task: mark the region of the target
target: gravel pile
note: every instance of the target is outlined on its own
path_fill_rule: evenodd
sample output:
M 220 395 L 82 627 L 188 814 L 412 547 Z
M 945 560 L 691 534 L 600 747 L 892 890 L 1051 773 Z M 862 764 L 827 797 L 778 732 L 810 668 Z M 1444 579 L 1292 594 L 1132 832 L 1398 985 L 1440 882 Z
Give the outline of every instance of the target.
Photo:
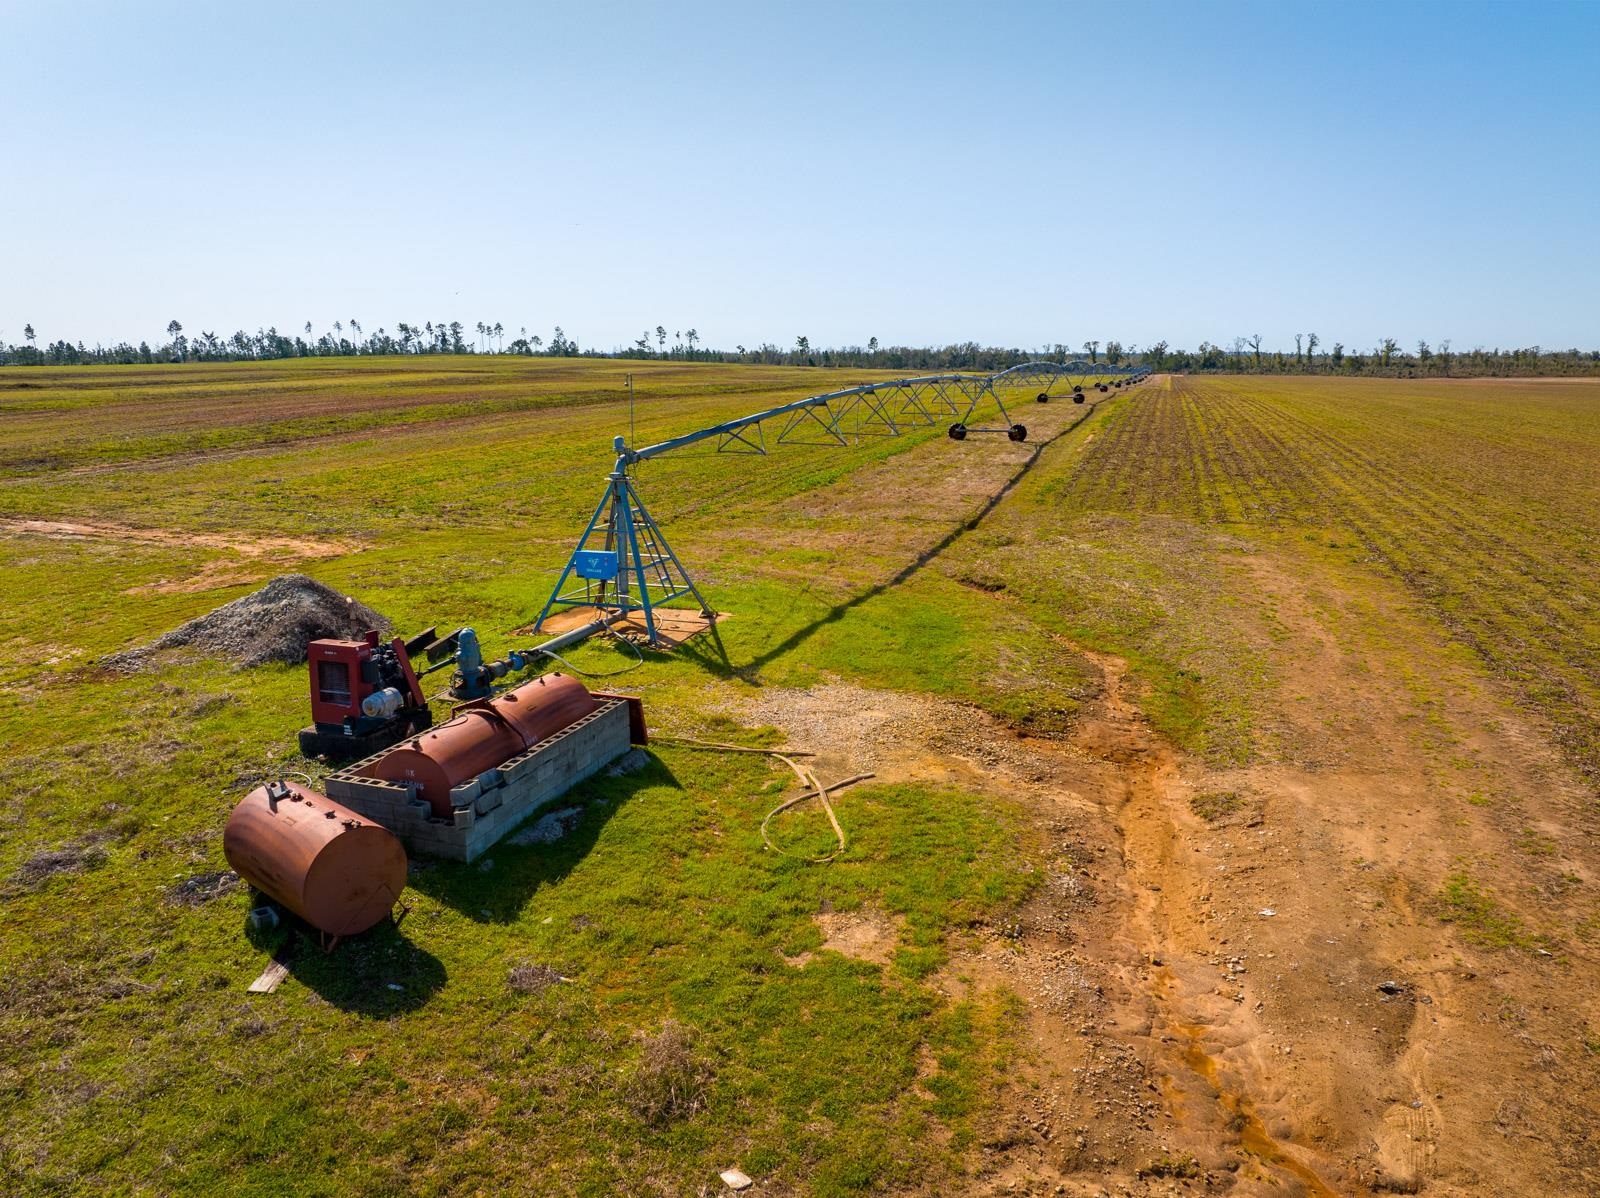
M 308 641 L 324 638 L 361 639 L 369 629 L 388 631 L 391 622 L 376 611 L 303 574 L 286 574 L 273 579 L 258 591 L 231 602 L 177 628 L 148 645 L 109 656 L 103 662 L 112 669 L 140 670 L 154 654 L 165 649 L 188 648 L 230 659 L 245 667 L 274 661 L 292 663 L 305 661 Z

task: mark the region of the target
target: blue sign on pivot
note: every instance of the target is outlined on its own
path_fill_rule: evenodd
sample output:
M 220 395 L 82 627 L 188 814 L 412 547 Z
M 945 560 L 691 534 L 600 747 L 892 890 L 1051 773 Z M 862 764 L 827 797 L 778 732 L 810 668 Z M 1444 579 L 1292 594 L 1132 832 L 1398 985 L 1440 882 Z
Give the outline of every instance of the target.
M 619 571 L 619 554 L 613 550 L 580 550 L 574 553 L 573 563 L 576 574 L 581 578 L 597 581 L 614 581 Z

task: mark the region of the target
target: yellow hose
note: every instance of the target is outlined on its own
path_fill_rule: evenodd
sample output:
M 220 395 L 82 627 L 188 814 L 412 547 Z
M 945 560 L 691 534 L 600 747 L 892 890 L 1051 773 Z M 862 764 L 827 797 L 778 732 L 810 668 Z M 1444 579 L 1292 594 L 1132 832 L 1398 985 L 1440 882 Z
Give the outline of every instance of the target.
M 688 737 L 656 736 L 654 740 L 690 748 L 761 754 L 781 760 L 792 769 L 803 785 L 810 788 L 808 792 L 783 802 L 767 813 L 760 826 L 761 837 L 768 848 L 781 855 L 812 863 L 825 863 L 834 859 L 847 848 L 847 837 L 837 817 L 829 796 L 829 790 L 836 790 L 875 777 L 871 772 L 858 774 L 828 786 L 820 782 L 812 772 L 795 761 L 792 757 L 816 755 L 808 751 L 791 750 L 787 753 L 776 750 L 703 741 Z M 778 815 L 814 797 L 819 799 L 836 837 L 837 846 L 832 852 L 816 857 L 803 857 L 786 851 L 775 843 L 768 830 L 770 822 Z

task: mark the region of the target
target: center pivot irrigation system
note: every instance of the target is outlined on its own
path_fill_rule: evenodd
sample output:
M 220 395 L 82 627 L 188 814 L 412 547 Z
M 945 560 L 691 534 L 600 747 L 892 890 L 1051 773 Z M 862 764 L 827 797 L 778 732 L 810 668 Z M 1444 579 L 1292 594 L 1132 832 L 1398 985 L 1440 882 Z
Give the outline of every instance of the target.
M 575 642 L 641 612 L 646 641 L 660 645 L 655 610 L 691 597 L 707 620 L 715 616 L 641 499 L 629 470 L 637 464 L 701 442 L 714 441 L 717 452 L 766 455 L 768 426 L 775 428 L 772 444 L 849 445 L 869 437 L 892 436 L 952 419 L 947 435 L 958 442 L 973 434 L 1003 434 L 1013 442 L 1026 441 L 1027 427 L 1012 420 L 999 394 L 1001 388 L 1041 388 L 1035 399 L 1046 403 L 1055 382 L 1070 384 L 1074 402 L 1083 403 L 1086 384 L 1103 392 L 1139 383 L 1150 373 L 1146 367 L 1103 366 L 1076 360 L 1064 363 L 1030 362 L 990 375 L 948 373 L 865 384 L 802 399 L 640 448 L 631 448 L 621 435 L 613 440 L 617 457 L 601 498 L 532 630 L 539 632 L 556 609 L 592 609 L 598 618 L 551 641 L 546 647 Z M 996 427 L 972 424 L 979 405 L 992 399 L 1002 423 Z
M 375 630 L 359 641 L 315 640 L 306 647 L 313 723 L 299 734 L 303 753 L 351 761 L 328 775 L 318 791 L 280 777 L 252 790 L 237 804 L 222 834 L 225 857 L 242 878 L 314 929 L 325 948 L 395 915 L 408 875 L 408 851 L 470 863 L 530 816 L 648 739 L 640 698 L 595 691 L 563 673 L 545 674 L 499 694 L 498 681 L 569 644 L 641 612 L 648 641 L 658 645 L 657 608 L 690 597 L 700 605 L 697 632 L 711 626 L 714 616 L 637 494 L 629 470 L 638 463 L 710 439 L 722 451 L 766 454 L 765 423 L 776 422 L 775 442 L 845 445 L 954 418 L 947 431 L 958 442 L 975 433 L 1001 433 L 1020 443 L 1028 430 L 1011 419 L 996 389 L 1042 385 L 1036 399 L 1046 403 L 1052 383 L 1068 379 L 1080 404 L 1087 383 L 1103 391 L 1142 380 L 1143 368 L 1099 368 L 1082 363 L 1031 363 L 989 376 L 947 374 L 867 384 L 805 399 L 634 450 L 616 438 L 617 460 L 604 494 L 535 627 L 539 631 L 553 607 L 587 607 L 598 617 L 539 646 L 486 663 L 472 628 L 437 637 L 435 629 L 386 644 Z M 420 680 L 453 665 L 451 718 L 437 724 Z M 826 810 L 843 852 L 846 839 L 828 801 L 828 787 L 790 761 Z M 998 406 L 1002 427 L 974 426 L 972 418 L 986 399 Z M 271 990 L 286 967 L 270 966 L 251 988 Z M 267 905 L 251 913 L 258 927 L 276 923 L 276 909 Z M 574 574 L 583 585 L 569 594 L 562 590 Z M 412 662 L 421 653 L 433 664 L 420 668 Z

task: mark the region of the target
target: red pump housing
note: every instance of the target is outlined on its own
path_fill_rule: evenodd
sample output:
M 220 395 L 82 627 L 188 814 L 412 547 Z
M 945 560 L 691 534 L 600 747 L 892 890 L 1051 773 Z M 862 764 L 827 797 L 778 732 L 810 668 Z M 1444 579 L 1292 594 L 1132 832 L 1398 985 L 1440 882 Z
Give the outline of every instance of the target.
M 371 630 L 362 641 L 324 639 L 311 642 L 307 649 L 312 719 L 318 725 L 342 725 L 346 720 L 357 721 L 363 717 L 362 702 L 388 684 L 371 664 L 380 644 L 380 633 Z M 404 640 L 396 636 L 390 646 L 398 660 L 411 706 L 426 708 L 421 687 L 410 664 Z

